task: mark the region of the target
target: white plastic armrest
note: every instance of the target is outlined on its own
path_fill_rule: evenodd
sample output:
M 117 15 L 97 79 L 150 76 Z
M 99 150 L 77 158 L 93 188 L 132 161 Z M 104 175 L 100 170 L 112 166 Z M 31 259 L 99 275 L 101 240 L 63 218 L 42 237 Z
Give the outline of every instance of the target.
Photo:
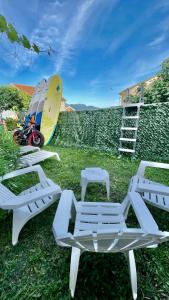
M 150 233 L 154 233 L 158 231 L 159 230 L 157 225 L 155 221 L 147 207 L 139 194 L 135 192 L 129 192 L 128 195 L 133 209 L 140 225 L 142 229 L 143 229 Z
M 137 186 L 137 192 L 148 192 L 156 194 L 160 194 L 162 195 L 169 196 L 169 187 L 155 184 L 151 184 L 139 183 Z
M 2 209 L 13 209 L 21 207 L 25 205 L 27 205 L 35 201 L 43 198 L 48 196 L 52 196 L 58 194 L 58 195 L 61 194 L 61 190 L 59 186 L 55 185 L 54 187 L 54 185 L 46 188 L 44 188 L 35 192 L 29 193 L 30 194 L 16 196 L 10 200 L 6 201 L 1 201 L 0 206 Z
M 148 167 L 160 168 L 165 169 L 169 169 L 169 164 L 163 163 L 154 162 L 146 161 L 141 161 L 137 172 L 137 175 L 141 177 L 144 177 L 145 168 Z
M 47 179 L 45 174 L 43 170 L 40 165 L 34 165 L 36 166 L 32 166 L 25 168 L 21 169 L 8 173 L 1 177 L 0 178 L 0 182 L 4 180 L 12 178 L 26 174 L 33 172 L 37 172 L 39 177 L 39 179 L 41 183 L 46 182 Z
M 137 188 L 139 180 L 139 176 L 137 175 L 136 175 L 132 177 L 129 184 L 128 192 L 137 192 Z
M 73 205 L 76 211 L 76 199 L 75 199 L 73 191 L 69 190 L 64 190 L 62 193 L 58 206 L 55 216 L 53 224 L 53 231 L 56 241 L 59 237 L 63 236 L 68 233 L 69 222 L 71 218 L 71 214 L 72 208 Z
M 56 156 L 56 158 L 59 162 L 60 160 L 60 158 L 58 153 L 56 152 L 49 152 Z
M 59 162 L 60 160 L 60 158 L 58 153 L 56 151 L 55 154 L 56 152 L 56 157 Z

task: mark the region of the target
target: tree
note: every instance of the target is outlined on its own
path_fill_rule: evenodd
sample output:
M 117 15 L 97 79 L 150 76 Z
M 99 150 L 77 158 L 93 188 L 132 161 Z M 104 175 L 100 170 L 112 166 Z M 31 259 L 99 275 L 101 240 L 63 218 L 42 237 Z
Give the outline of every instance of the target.
M 159 77 L 153 84 L 152 87 L 146 90 L 145 91 L 145 103 L 151 103 L 168 102 L 169 100 L 169 86 L 168 82 L 167 82 L 163 80 Z
M 1 85 L 0 90 L 0 111 L 4 110 L 8 110 L 13 109 L 11 110 L 19 111 L 23 109 L 27 110 L 28 108 L 31 96 L 28 95 L 21 91 L 20 91 L 13 87 L 7 86 L 2 87 Z
M 33 51 L 39 54 L 40 50 L 40 49 L 35 43 L 31 44 L 27 37 L 24 35 L 19 35 L 18 33 L 12 24 L 7 22 L 4 16 L 0 15 L 0 31 L 1 33 L 6 34 L 7 37 L 11 43 L 17 43 L 21 45 L 25 48 Z
M 162 62 L 162 69 L 159 73 L 159 75 L 161 78 L 163 80 L 168 83 L 169 83 L 169 58 L 165 60 Z
M 161 65 L 161 71 L 156 74 L 157 78 L 154 82 L 150 88 L 145 89 L 145 103 L 149 103 L 168 102 L 169 100 L 169 58 L 165 60 L 164 60 Z
M 12 24 L 7 22 L 6 18 L 4 16 L 0 15 L 0 32 L 1 34 L 5 34 L 8 39 L 11 43 L 16 43 L 22 46 L 26 49 L 32 51 L 37 54 L 42 53 L 40 52 L 46 53 L 50 56 L 51 54 L 55 52 L 55 51 L 50 45 L 45 49 L 42 50 L 37 44 L 33 43 L 30 42 L 28 38 L 24 35 L 20 35 Z

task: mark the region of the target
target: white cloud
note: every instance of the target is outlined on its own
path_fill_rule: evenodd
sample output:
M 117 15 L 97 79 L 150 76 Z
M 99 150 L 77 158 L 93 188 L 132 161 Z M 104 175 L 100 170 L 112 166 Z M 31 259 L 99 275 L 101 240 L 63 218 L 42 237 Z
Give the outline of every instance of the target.
M 136 22 L 127 27 L 125 31 L 123 31 L 123 33 L 118 36 L 115 37 L 117 38 L 114 38 L 108 49 L 108 52 L 111 52 L 111 54 L 113 53 L 123 45 L 132 35 L 137 29 L 138 31 L 139 26 L 141 25 L 143 20 L 143 16 L 140 17 L 135 21 Z
M 56 68 L 56 72 L 60 72 L 62 69 L 64 65 L 70 58 L 74 57 L 74 52 L 83 41 L 84 32 L 83 31 L 87 32 L 86 28 L 90 28 L 95 23 L 98 18 L 102 13 L 104 7 L 105 9 L 105 7 L 110 10 L 114 9 L 117 4 L 119 0 L 112 0 L 111 2 L 108 0 L 104 0 L 104 2 L 101 0 L 87 0 L 85 1 L 81 1 L 79 5 L 78 3 L 77 12 L 75 9 L 75 12 L 71 20 L 67 30 L 64 35 L 58 52 L 59 52 L 57 59 Z
M 151 18 L 153 14 L 157 12 L 160 9 L 165 7 L 166 8 L 167 6 L 166 1 L 161 1 L 161 3 L 156 3 L 158 4 L 150 8 L 142 14 L 141 13 L 132 24 L 128 26 L 124 32 L 114 39 L 113 40 L 109 48 L 108 47 L 108 52 L 113 53 L 121 47 L 126 41 L 130 39 L 135 32 L 143 25 L 141 24 L 145 24 L 145 20 Z M 162 30 L 163 28 L 164 30 L 164 26 L 168 20 L 168 18 L 167 17 L 160 25 Z M 158 23 L 157 26 L 158 28 Z
M 70 57 L 71 53 L 72 50 L 76 47 L 75 45 L 79 38 L 80 33 L 83 29 L 83 27 L 89 16 L 89 12 L 92 7 L 96 4 L 96 0 L 86 0 L 80 5 L 79 6 L 76 13 L 73 17 L 71 21 L 70 25 L 63 38 L 60 46 L 59 57 L 58 61 L 56 64 L 56 72 L 60 72 L 64 64 L 65 60 L 66 60 Z
M 42 15 L 38 25 L 35 29 L 31 36 L 32 41 L 37 42 L 42 48 L 46 47 L 50 44 L 56 51 L 56 55 L 53 59 L 54 64 L 56 72 L 61 72 L 66 64 L 66 69 L 73 57 L 74 59 L 76 50 L 83 44 L 83 37 L 87 38 L 86 37 L 87 29 L 98 20 L 102 13 L 103 8 L 113 9 L 119 0 L 104 0 L 104 2 L 101 0 L 83 0 L 75 1 L 77 0 L 59 2 L 61 1 L 56 0 L 55 2 L 51 2 L 49 6 L 46 10 Z
M 94 27 L 100 20 L 102 13 L 113 10 L 119 0 L 80 0 L 62 1 L 56 0 L 54 1 L 49 1 L 48 5 L 42 7 L 41 13 L 37 15 L 37 21 L 34 20 L 35 26 L 32 32 L 29 32 L 28 36 L 31 41 L 37 44 L 44 50 L 51 46 L 51 48 L 55 50 L 50 58 L 53 65 L 53 69 L 57 72 L 61 72 L 65 68 L 68 76 L 75 76 L 76 70 L 73 59 L 78 49 L 86 46 L 88 34 L 88 30 Z M 26 66 L 30 65 L 30 58 L 28 59 L 29 54 L 24 50 L 23 53 L 16 58 L 17 62 L 11 68 L 16 72 Z M 32 60 L 34 63 L 39 56 L 32 54 Z M 9 65 L 11 64 L 11 58 L 5 58 Z M 27 20 L 29 20 L 29 16 L 27 16 Z
M 163 33 L 151 41 L 148 45 L 150 47 L 152 47 L 160 45 L 166 38 L 166 34 L 164 33 Z
M 9 78 L 15 75 L 15 74 L 18 70 L 23 68 L 23 66 L 26 67 L 30 67 L 32 60 L 30 52 L 23 48 L 22 46 L 9 42 L 9 41 L 4 34 L 1 37 L 1 42 L 0 53 L 1 61 L 8 65 L 8 72 L 2 68 L 0 71 L 2 75 L 5 71 L 7 76 L 8 75 Z
M 72 2 L 68 2 L 66 1 L 61 3 L 60 1 L 56 0 L 55 2 L 51 2 L 49 6 L 46 10 L 42 15 L 38 25 L 35 29 L 31 35 L 31 40 L 37 43 L 41 48 L 46 48 L 50 45 L 54 49 L 56 50 L 57 55 L 53 59 L 56 72 L 60 72 L 65 62 L 71 58 L 77 46 L 77 43 L 80 39 L 80 34 L 84 28 L 84 25 L 91 14 L 92 8 L 102 2 L 99 0 L 81 0 L 77 2 L 72 0 Z
M 64 64 L 73 54 L 73 52 L 77 45 L 76 44 L 80 37 L 80 34 L 84 27 L 85 22 L 90 17 L 91 8 L 97 4 L 102 0 L 81 0 L 77 2 L 74 0 L 67 2 L 68 1 L 61 2 L 57 0 L 49 3 L 40 15 L 39 20 L 37 15 L 37 25 L 31 33 L 30 31 L 29 37 L 31 41 L 38 44 L 42 50 L 48 49 L 51 46 L 52 49 L 57 50 L 53 54 L 51 58 L 53 61 L 53 67 L 57 72 L 61 71 Z M 3 60 L 7 63 L 11 69 L 13 74 L 19 70 L 30 65 L 30 56 L 26 50 L 22 51 L 21 47 L 17 47 L 17 51 L 14 51 L 15 49 L 14 45 L 12 45 L 5 40 L 3 44 L 4 49 L 0 49 L 3 54 L 1 56 Z M 76 69 L 69 66 L 68 69 L 68 75 L 72 77 L 76 74 Z M 34 54 L 32 56 L 32 61 L 35 61 L 38 56 Z
M 118 70 L 111 69 L 98 76 L 91 80 L 89 86 L 90 86 L 90 90 L 92 94 L 98 94 L 98 91 L 101 92 L 104 90 L 107 94 L 108 92 L 112 92 L 113 98 L 117 99 L 120 91 L 141 81 L 146 79 L 155 74 L 159 69 L 160 71 L 160 66 L 163 60 L 169 57 L 169 49 L 157 53 L 150 57 L 149 55 L 143 57 L 139 57 L 131 62 L 127 69 L 124 64 L 120 65 Z M 126 57 L 127 61 L 130 58 Z
M 169 57 L 169 50 L 165 50 L 167 51 L 160 52 L 155 55 L 150 59 L 150 57 L 147 57 L 140 59 L 139 58 L 135 61 L 130 70 L 130 80 L 128 76 L 128 78 L 126 78 L 126 82 L 124 84 L 122 89 L 124 89 L 130 86 L 135 84 L 140 81 L 144 80 L 149 77 L 155 74 L 156 74 L 156 72 L 160 70 L 160 68 L 162 61 Z
M 53 4 L 54 5 L 57 7 L 62 7 L 62 3 L 60 1 L 56 0 Z
M 169 30 L 169 18 L 167 17 L 168 18 L 164 18 L 157 26 L 157 31 L 160 33 L 149 43 L 148 44 L 149 47 L 154 47 L 162 44 L 169 36 L 168 32 Z
M 92 92 L 93 93 L 97 93 L 97 92 L 100 88 L 101 90 L 105 89 L 107 92 L 107 90 L 111 90 L 112 89 L 113 81 L 111 77 L 111 76 L 106 77 L 108 76 L 102 77 L 103 76 L 99 76 L 95 78 L 89 82 L 89 86 Z

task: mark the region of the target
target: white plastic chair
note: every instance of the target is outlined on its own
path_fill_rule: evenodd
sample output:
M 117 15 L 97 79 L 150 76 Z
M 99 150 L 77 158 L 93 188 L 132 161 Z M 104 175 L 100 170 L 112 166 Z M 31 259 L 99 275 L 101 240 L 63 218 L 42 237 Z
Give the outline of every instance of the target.
M 114 253 L 119 252 L 124 253 L 128 260 L 130 275 L 133 299 L 137 299 L 137 278 L 134 254 L 133 250 L 135 249 L 155 246 L 159 243 L 169 240 L 169 232 L 160 232 L 156 223 L 145 204 L 138 193 L 128 193 L 128 194 L 122 203 L 98 202 L 85 202 L 83 201 L 77 202 L 72 191 L 66 190 L 62 193 L 53 223 L 53 231 L 57 244 L 64 247 L 72 247 L 70 270 L 70 280 L 69 285 L 72 298 L 74 296 L 79 264 L 80 256 L 84 251 L 101 252 L 109 253 L 114 252 Z M 130 205 L 132 206 L 140 226 L 140 228 L 128 228 L 125 222 Z M 71 218 L 75 220 L 73 233 L 69 232 L 69 222 Z
M 21 157 L 20 156 L 19 163 L 19 167 L 25 167 L 34 165 L 39 163 L 49 158 L 54 157 L 59 161 L 61 161 L 60 160 L 59 156 L 57 152 L 53 152 L 42 150 L 40 150 L 33 153 L 27 154 Z
M 61 190 L 59 186 L 46 177 L 44 172 L 42 168 L 38 165 L 36 166 L 30 167 L 12 172 L 7 174 L 0 178 L 0 183 L 4 180 L 13 178 L 17 176 L 21 176 L 33 172 L 37 172 L 39 177 L 39 183 L 24 191 L 17 196 L 1 183 L 0 184 L 0 208 L 6 210 L 13 210 L 13 214 L 12 237 L 12 244 L 16 245 L 18 241 L 18 237 L 20 232 L 23 227 L 30 219 L 38 214 L 44 210 L 52 204 L 55 200 L 59 198 L 61 194 Z
M 160 168 L 169 170 L 169 164 L 153 162 L 145 161 L 141 161 L 136 176 L 134 176 L 131 180 L 130 186 L 129 188 L 130 192 L 131 190 L 139 192 L 144 201 L 154 206 L 169 212 L 169 187 L 166 186 L 157 182 L 152 181 L 144 178 L 145 171 L 146 167 Z
M 40 150 L 40 148 L 38 147 L 27 145 L 25 146 L 20 147 L 20 154 L 23 155 L 31 152 L 35 152 Z
M 98 167 L 93 167 L 91 168 L 85 168 L 85 169 L 81 171 L 81 183 L 80 181 L 81 189 L 81 200 L 84 201 L 87 187 L 89 183 L 100 183 L 105 184 L 107 193 L 107 198 L 109 201 L 110 195 L 110 186 L 109 173 L 105 170 Z

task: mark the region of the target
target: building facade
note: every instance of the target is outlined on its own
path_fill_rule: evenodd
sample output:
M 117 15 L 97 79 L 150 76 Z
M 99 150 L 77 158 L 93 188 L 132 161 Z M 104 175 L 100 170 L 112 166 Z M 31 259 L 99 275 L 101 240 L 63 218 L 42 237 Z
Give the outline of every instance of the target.
M 157 76 L 152 76 L 154 77 L 151 77 L 144 81 L 138 83 L 123 90 L 119 93 L 120 99 L 120 105 L 121 105 L 125 104 L 126 100 L 131 96 L 135 96 L 138 95 L 138 90 L 142 84 L 146 89 L 150 87 L 151 87 L 154 82 L 155 81 L 157 80 Z

